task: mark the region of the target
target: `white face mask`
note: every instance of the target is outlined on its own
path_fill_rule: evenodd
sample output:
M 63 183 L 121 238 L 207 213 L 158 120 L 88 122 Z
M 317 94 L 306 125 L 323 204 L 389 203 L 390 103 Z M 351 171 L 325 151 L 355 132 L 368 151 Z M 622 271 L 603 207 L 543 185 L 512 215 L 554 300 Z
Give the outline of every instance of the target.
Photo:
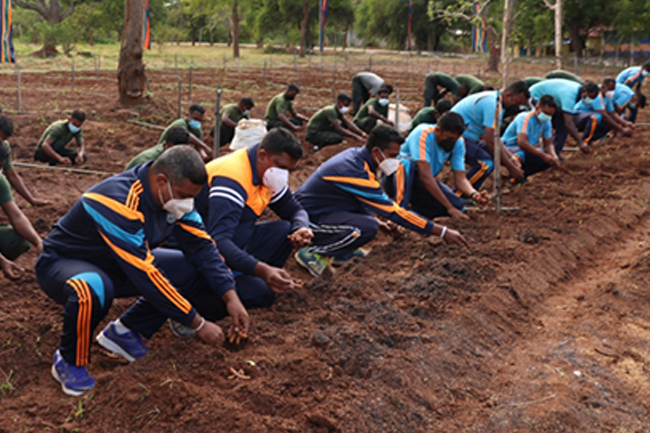
M 583 103 L 587 105 L 591 105 L 594 101 L 595 100 L 587 96 L 582 99 Z
M 378 102 L 381 106 L 385 106 L 388 105 L 389 101 L 389 99 L 387 98 L 381 98 L 383 99 L 379 99 Z
M 349 106 L 343 106 L 339 108 L 339 112 L 343 114 L 346 114 L 349 110 Z
M 644 69 L 642 72 L 642 76 L 645 77 L 649 75 L 650 73 L 650 72 Z
M 163 205 L 163 209 L 171 215 L 177 220 L 181 219 L 184 215 L 190 212 L 194 209 L 194 198 L 178 199 L 173 198 L 173 194 L 169 180 L 168 183 L 168 188 L 171 199 L 165 203 L 163 199 L 161 190 L 159 190 L 159 199 Z
M 614 91 L 612 90 L 605 92 L 605 97 L 610 99 L 614 97 Z
M 379 150 L 384 158 L 378 165 L 379 170 L 383 172 L 387 177 L 395 173 L 399 167 L 399 160 L 396 158 L 387 158 L 381 149 Z
M 273 192 L 278 192 L 288 184 L 289 171 L 278 167 L 270 167 L 264 172 L 262 183 Z

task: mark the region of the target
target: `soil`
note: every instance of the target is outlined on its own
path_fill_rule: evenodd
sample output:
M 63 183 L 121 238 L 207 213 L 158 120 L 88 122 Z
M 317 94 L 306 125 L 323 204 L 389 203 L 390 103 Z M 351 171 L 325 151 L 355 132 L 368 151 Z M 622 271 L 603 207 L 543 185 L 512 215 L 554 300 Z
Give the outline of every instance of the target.
M 397 238 L 382 233 L 370 245 L 371 255 L 340 267 L 333 277 L 314 280 L 291 259 L 286 269 L 306 284 L 281 298 L 269 309 L 251 311 L 250 339 L 239 347 L 215 347 L 176 339 L 166 326 L 148 342 L 149 354 L 131 365 L 92 345 L 90 372 L 98 381 L 96 389 L 79 399 L 65 396 L 50 375 L 51 358 L 59 340 L 63 311 L 40 290 L 31 269 L 36 258 L 32 251 L 17 260 L 27 270 L 16 283 L 0 277 L 0 432 L 209 432 L 213 431 L 256 432 L 645 432 L 650 430 L 650 294 L 650 237 L 649 132 L 640 124 L 633 138 L 614 138 L 595 145 L 589 155 L 568 152 L 562 166 L 538 175 L 504 195 L 504 205 L 519 210 L 498 215 L 493 208 L 471 211 L 469 221 L 439 220 L 461 231 L 471 243 L 471 248 L 448 247 L 439 239 L 407 233 Z M 78 74 L 73 93 L 69 78 L 61 73 L 23 74 L 22 113 L 11 114 L 17 129 L 11 140 L 16 162 L 31 162 L 35 145 L 46 124 L 65 116 L 59 111 L 83 108 L 90 114 L 84 127 L 89 159 L 84 169 L 118 173 L 132 156 L 156 142 L 160 132 L 125 122 L 131 118 L 164 125 L 175 117 L 176 77 L 169 71 L 148 72 L 155 96 L 140 108 L 118 108 L 115 75 Z M 52 202 L 36 209 L 17 196 L 17 202 L 43 237 L 84 191 L 107 175 L 17 168 L 33 193 Z M 224 85 L 227 102 L 252 93 L 257 103 L 252 116 L 261 118 L 267 100 L 280 91 L 296 71 L 268 71 L 266 83 L 259 71 L 232 72 L 195 70 L 194 100 L 211 107 L 216 83 Z M 335 93 L 321 70 L 299 70 L 303 92 L 296 102 L 298 107 L 319 107 Z M 352 143 L 309 154 L 292 174 L 291 183 L 296 188 L 322 161 Z M 419 104 L 424 70 L 405 79 L 402 96 L 413 113 Z M 6 108 L 15 101 L 14 77 L 2 75 L 0 92 Z M 117 300 L 106 320 L 113 320 L 134 301 Z M 339 72 L 341 88 L 349 86 L 351 72 Z M 387 66 L 383 75 L 398 77 L 397 67 Z M 236 378 L 229 369 L 242 370 L 249 379 Z M 639 122 L 646 122 L 649 116 L 642 111 Z

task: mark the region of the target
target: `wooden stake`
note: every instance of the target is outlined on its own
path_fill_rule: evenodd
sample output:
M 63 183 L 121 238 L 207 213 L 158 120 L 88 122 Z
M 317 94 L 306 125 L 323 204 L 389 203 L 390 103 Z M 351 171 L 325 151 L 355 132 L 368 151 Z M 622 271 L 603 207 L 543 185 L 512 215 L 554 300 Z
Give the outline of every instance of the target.
M 75 66 L 74 57 L 72 57 L 71 70 L 71 90 L 74 91 L 75 85 Z
M 266 83 L 267 67 L 267 62 L 265 59 L 264 63 L 263 78 L 263 83 L 266 87 Z
M 17 111 L 21 111 L 21 69 L 19 65 L 16 65 L 17 73 Z
M 396 125 L 394 126 L 399 132 L 399 107 L 400 101 L 399 84 L 399 80 L 397 79 L 395 83 L 396 99 L 396 103 L 395 101 L 396 106 L 394 124 Z
M 190 103 L 192 102 L 192 98 L 193 74 L 193 66 L 190 66 L 189 71 L 189 79 L 188 77 L 189 83 L 189 92 L 188 99 Z
M 96 54 L 95 54 L 94 58 L 95 72 L 96 79 L 100 78 L 99 77 L 98 62 L 98 58 Z
M 178 75 L 178 118 L 182 118 L 182 77 Z
M 214 126 L 215 130 L 214 131 L 214 156 L 216 159 L 219 155 L 220 145 L 219 147 L 220 141 L 220 124 L 221 120 L 220 109 L 222 89 L 220 86 L 217 91 L 217 95 L 215 107 L 215 122 Z

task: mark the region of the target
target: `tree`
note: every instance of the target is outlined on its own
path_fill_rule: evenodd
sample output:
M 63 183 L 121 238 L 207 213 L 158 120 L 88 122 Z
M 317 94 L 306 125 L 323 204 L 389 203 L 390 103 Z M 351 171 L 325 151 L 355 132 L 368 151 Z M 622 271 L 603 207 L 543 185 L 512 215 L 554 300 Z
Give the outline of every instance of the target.
M 650 33 L 650 0 L 618 0 L 619 10 L 611 25 L 616 29 L 616 37 L 618 41 L 629 39 L 631 44 L 631 55 L 630 62 L 634 62 L 632 48 L 634 39 L 645 37 Z
M 450 25 L 459 21 L 468 22 L 474 25 L 484 24 L 488 37 L 490 54 L 489 58 L 488 71 L 498 72 L 499 55 L 498 42 L 499 42 L 498 17 L 497 10 L 503 11 L 503 7 L 497 8 L 496 6 L 487 11 L 493 0 L 486 0 L 476 12 L 474 12 L 474 0 L 459 0 L 447 5 L 441 0 L 429 0 L 429 17 L 432 19 L 440 19 L 446 22 Z M 506 49 L 506 47 L 501 47 L 501 49 Z
M 142 61 L 143 51 L 143 46 L 142 39 L 144 23 L 145 9 L 143 0 L 125 0 L 125 15 L 124 28 L 120 52 L 118 71 L 118 78 L 119 100 L 124 105 L 135 105 L 141 101 L 144 95 L 145 79 L 144 65 Z
M 49 57 L 57 54 L 56 47 L 57 40 L 56 39 L 55 27 L 72 14 L 75 6 L 74 0 L 69 0 L 67 8 L 58 0 L 49 0 L 49 4 L 44 0 L 39 0 L 35 2 L 28 0 L 12 0 L 19 7 L 32 10 L 38 13 L 49 26 L 49 31 L 46 31 L 44 37 L 44 46 L 38 51 L 32 53 L 32 55 L 42 57 Z M 62 11 L 62 6 L 64 6 L 65 11 Z
M 578 57 L 582 57 L 586 39 L 591 30 L 600 27 L 607 27 L 611 25 L 613 18 L 617 15 L 618 7 L 618 1 L 606 0 L 563 0 L 564 25 L 568 32 L 570 37 L 573 50 Z
M 562 69 L 562 0 L 555 0 L 555 3 L 553 4 L 548 0 L 543 0 L 543 1 L 547 8 L 548 8 L 554 12 L 555 43 L 556 69 Z

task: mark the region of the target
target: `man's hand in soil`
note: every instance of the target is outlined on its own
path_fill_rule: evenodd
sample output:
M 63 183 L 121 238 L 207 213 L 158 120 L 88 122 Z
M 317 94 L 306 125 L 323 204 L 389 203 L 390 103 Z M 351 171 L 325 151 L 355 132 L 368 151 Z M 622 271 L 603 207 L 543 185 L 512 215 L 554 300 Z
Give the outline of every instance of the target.
M 24 272 L 24 269 L 13 262 L 3 257 L 1 259 L 0 265 L 3 272 L 6 277 L 11 280 L 15 280 L 19 278 L 20 273 Z
M 487 190 L 481 190 L 483 191 L 478 191 L 474 193 L 471 197 L 475 202 L 481 206 L 484 206 L 488 204 L 490 200 L 490 198 L 489 194 Z
M 224 295 L 224 300 L 228 312 L 232 320 L 234 330 L 238 332 L 241 331 L 245 334 L 248 334 L 249 326 L 249 316 L 246 310 L 238 296 L 235 290 L 229 290 Z
M 84 154 L 80 152 L 75 159 L 76 164 L 78 165 L 82 165 L 84 162 L 84 157 L 83 159 Z
M 590 149 L 588 145 L 581 141 L 582 142 L 578 143 L 578 146 L 581 151 L 586 154 L 590 153 Z
M 524 171 L 521 169 L 519 161 L 516 166 L 515 164 L 511 170 L 509 170 L 510 174 L 510 176 L 518 180 L 520 180 L 524 178 Z
M 450 216 L 455 219 L 465 220 L 469 220 L 469 217 L 460 210 L 453 206 L 447 210 Z
M 292 289 L 293 287 L 293 278 L 284 270 L 259 261 L 255 267 L 254 274 L 263 279 L 272 291 L 276 294 L 282 294 Z
M 289 239 L 294 248 L 299 249 L 310 245 L 314 235 L 311 229 L 304 227 L 297 230 L 288 236 L 288 240 Z
M 39 207 L 47 205 L 51 203 L 51 201 L 49 200 L 44 199 L 34 198 L 32 203 L 30 203 L 34 206 Z
M 69 159 L 71 158 L 64 157 L 58 162 L 62 165 L 65 166 L 71 166 L 73 165 L 71 160 Z
M 204 342 L 214 346 L 221 345 L 225 342 L 225 337 L 223 331 L 221 327 L 212 322 L 206 321 L 202 329 L 198 331 L 196 335 Z
M 558 158 L 552 155 L 545 153 L 542 158 L 543 161 L 550 166 L 554 167 L 559 165 L 559 161 L 560 162 Z
M 445 234 L 443 240 L 449 245 L 453 245 L 469 247 L 469 245 L 465 238 L 457 231 L 452 229 L 448 229 Z

